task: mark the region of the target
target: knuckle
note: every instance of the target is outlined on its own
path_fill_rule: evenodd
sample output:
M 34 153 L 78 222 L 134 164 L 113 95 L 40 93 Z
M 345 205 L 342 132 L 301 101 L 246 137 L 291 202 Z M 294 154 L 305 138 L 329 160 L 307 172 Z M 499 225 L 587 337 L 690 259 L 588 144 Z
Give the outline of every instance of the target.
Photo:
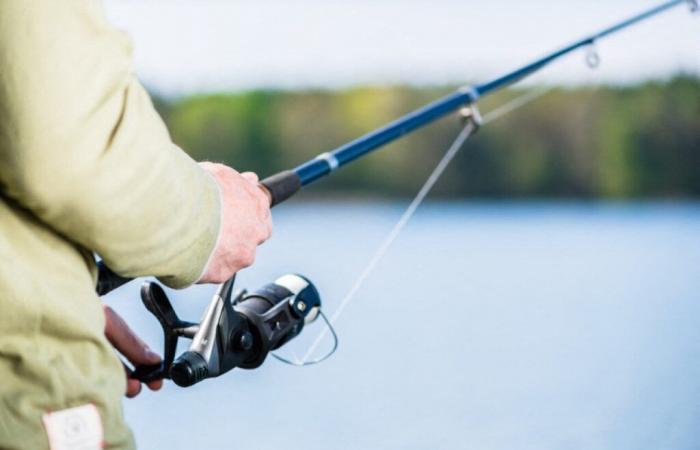
M 271 230 L 269 227 L 265 226 L 266 227 L 261 227 L 260 232 L 258 238 L 258 245 L 259 245 L 267 241 L 271 236 Z
M 252 183 L 257 183 L 259 179 L 258 175 L 256 173 L 252 172 L 243 172 L 241 175 L 245 178 Z
M 254 262 L 255 258 L 255 248 L 247 247 L 240 252 L 239 258 L 240 262 L 243 267 L 247 267 L 251 266 Z

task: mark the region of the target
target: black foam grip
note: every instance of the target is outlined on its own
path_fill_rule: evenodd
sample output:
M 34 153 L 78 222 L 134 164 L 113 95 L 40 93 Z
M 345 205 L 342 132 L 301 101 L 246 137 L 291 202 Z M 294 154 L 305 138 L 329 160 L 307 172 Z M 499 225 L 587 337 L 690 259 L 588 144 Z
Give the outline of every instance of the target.
M 274 206 L 288 199 L 301 189 L 301 180 L 297 174 L 293 171 L 287 170 L 268 177 L 261 181 L 261 184 L 270 192 L 271 198 L 271 206 Z

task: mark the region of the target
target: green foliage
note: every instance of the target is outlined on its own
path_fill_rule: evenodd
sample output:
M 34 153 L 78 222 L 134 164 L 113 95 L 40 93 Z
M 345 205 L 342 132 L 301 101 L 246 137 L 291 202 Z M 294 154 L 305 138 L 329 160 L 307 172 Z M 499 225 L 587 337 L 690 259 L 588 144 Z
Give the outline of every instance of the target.
M 700 197 L 700 79 L 680 76 L 665 83 L 650 83 L 629 87 L 557 89 L 531 104 L 481 130 L 465 147 L 436 188 L 436 194 L 446 197 L 580 197 L 588 198 Z M 321 152 L 330 150 L 449 92 L 454 88 L 365 87 L 339 91 L 261 91 L 188 97 L 176 100 L 157 99 L 156 104 L 163 115 L 176 142 L 196 159 L 222 161 L 240 170 L 253 170 L 263 175 L 294 166 Z M 450 117 L 419 131 L 356 163 L 313 188 L 356 195 L 412 195 L 458 132 L 459 122 L 456 117 Z M 520 94 L 520 90 L 511 90 L 486 99 L 482 107 L 483 112 Z

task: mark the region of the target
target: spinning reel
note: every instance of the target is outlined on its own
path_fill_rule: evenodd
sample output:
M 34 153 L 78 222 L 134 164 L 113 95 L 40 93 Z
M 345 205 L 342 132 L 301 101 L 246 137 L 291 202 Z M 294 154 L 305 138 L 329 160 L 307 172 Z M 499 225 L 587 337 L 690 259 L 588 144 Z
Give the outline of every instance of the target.
M 182 387 L 189 387 L 207 378 L 217 377 L 237 367 L 251 369 L 259 367 L 270 352 L 280 347 L 298 335 L 306 325 L 316 320 L 321 313 L 321 301 L 318 291 L 309 280 L 299 275 L 286 275 L 252 292 L 240 291 L 233 293 L 234 277 L 221 285 L 213 297 L 199 324 L 180 320 L 162 287 L 153 281 L 144 283 L 141 290 L 141 298 L 146 307 L 160 322 L 164 333 L 164 349 L 163 360 L 160 364 L 137 367 L 131 377 L 147 382 L 162 378 L 169 378 Z M 175 358 L 177 343 L 180 337 L 188 338 L 193 341 L 187 351 Z

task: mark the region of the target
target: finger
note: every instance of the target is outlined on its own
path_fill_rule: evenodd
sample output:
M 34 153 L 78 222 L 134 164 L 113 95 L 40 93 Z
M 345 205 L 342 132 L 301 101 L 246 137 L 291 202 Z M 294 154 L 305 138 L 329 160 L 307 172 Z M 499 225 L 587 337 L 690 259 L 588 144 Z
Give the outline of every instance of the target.
M 262 184 L 258 184 L 258 186 L 262 191 L 265 195 L 266 199 L 266 206 L 270 207 L 272 203 L 272 194 L 268 188 L 264 185 Z
M 262 246 L 263 245 L 269 240 L 269 236 L 266 236 L 261 238 L 258 243 L 258 246 Z
M 126 396 L 129 398 L 133 398 L 137 396 L 141 391 L 141 382 L 137 380 L 131 378 L 127 378 L 127 387 Z
M 151 350 L 129 327 L 120 316 L 106 305 L 104 309 L 106 318 L 105 334 L 110 343 L 135 366 L 145 364 L 158 364 L 161 360 L 160 356 Z
M 126 376 L 126 390 L 125 395 L 129 398 L 134 398 L 140 393 L 141 389 L 141 382 L 131 377 L 132 372 L 125 364 L 124 368 Z
M 273 225 L 272 220 L 270 215 L 265 221 L 265 237 L 264 241 L 265 241 L 269 240 L 272 236 L 273 230 Z
M 269 226 L 268 221 L 263 221 L 265 222 L 261 223 L 258 229 L 258 246 L 261 245 L 268 240 L 269 240 L 271 233 L 270 224 Z
M 270 220 L 271 214 L 269 199 L 261 196 L 258 208 L 258 213 L 261 220 L 266 222 Z
M 161 379 L 159 380 L 152 381 L 146 384 L 151 391 L 157 391 L 161 389 L 163 385 L 163 380 Z
M 256 184 L 255 189 L 251 192 L 255 199 L 257 206 L 257 210 L 258 218 L 262 220 L 266 220 L 271 214 L 271 206 L 272 198 L 270 193 L 264 185 L 260 184 Z
M 256 247 L 246 247 L 242 249 L 239 255 L 238 262 L 235 272 L 237 272 L 241 269 L 249 267 L 254 263 L 256 255 Z
M 253 172 L 244 172 L 240 174 L 242 175 L 241 176 L 250 182 L 257 185 L 259 181 L 259 178 L 257 174 Z

